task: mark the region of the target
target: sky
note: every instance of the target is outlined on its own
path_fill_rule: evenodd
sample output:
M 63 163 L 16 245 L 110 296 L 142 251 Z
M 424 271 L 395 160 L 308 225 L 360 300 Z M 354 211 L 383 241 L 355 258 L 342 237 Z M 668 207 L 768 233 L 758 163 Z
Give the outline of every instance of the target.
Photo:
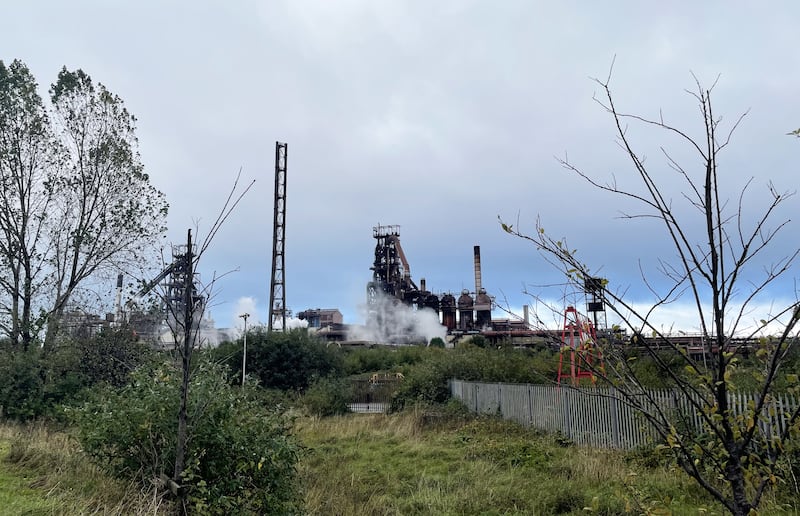
M 397 225 L 413 278 L 438 293 L 474 289 L 472 247 L 481 245 L 483 287 L 516 314 L 528 303 L 547 322 L 558 318 L 544 312 L 542 300 L 561 306 L 574 301 L 561 276 L 530 244 L 501 231 L 498 217 L 532 234 L 538 219 L 551 235 L 566 237 L 571 247 L 631 303 L 646 306 L 653 298 L 641 278 L 659 287 L 658 260 L 675 258 L 661 226 L 648 220 L 621 220 L 620 212 L 636 208 L 624 200 L 596 190 L 557 162 L 564 157 L 593 177 L 639 188 L 631 164 L 617 144 L 613 120 L 592 97 L 603 93 L 593 78 L 611 77 L 611 89 L 619 110 L 664 120 L 700 138 L 703 124 L 691 91 L 714 84 L 714 109 L 725 129 L 748 112 L 719 161 L 724 193 L 736 207 L 739 189 L 752 177 L 744 215 L 754 215 L 766 200 L 770 181 L 782 192 L 796 190 L 800 141 L 785 134 L 800 127 L 800 58 L 796 41 L 800 4 L 795 1 L 756 2 L 507 1 L 243 0 L 227 2 L 76 0 L 65 2 L 30 1 L 4 4 L 0 60 L 23 60 L 38 80 L 43 96 L 61 68 L 82 69 L 119 96 L 138 120 L 139 149 L 147 174 L 170 203 L 167 244 L 184 242 L 188 228 L 205 237 L 241 170 L 240 185 L 255 181 L 201 260 L 199 270 L 205 282 L 217 275 L 210 309 L 218 327 L 241 326 L 244 311 L 250 314 L 249 324 L 267 322 L 272 245 L 275 141 L 288 143 L 285 264 L 286 305 L 296 313 L 309 308 L 339 308 L 348 323 L 360 323 L 374 252 L 373 225 Z M 660 149 L 661 145 L 695 172 L 699 161 L 673 137 L 633 124 L 628 133 L 680 213 L 693 216 Z M 761 296 L 752 317 L 795 298 L 795 269 Z M 698 326 L 690 304 L 679 301 L 657 316 L 659 325 L 692 331 Z M 756 270 L 795 250 L 797 227 L 792 221 Z M 796 196 L 775 213 L 775 222 L 800 218 Z

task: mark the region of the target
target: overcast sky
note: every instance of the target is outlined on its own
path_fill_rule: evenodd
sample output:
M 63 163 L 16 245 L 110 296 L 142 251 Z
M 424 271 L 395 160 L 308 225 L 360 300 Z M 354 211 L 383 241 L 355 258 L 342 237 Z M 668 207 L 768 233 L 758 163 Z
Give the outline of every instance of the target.
M 202 237 L 209 228 L 240 168 L 243 181 L 257 181 L 220 233 L 199 267 L 204 278 L 234 270 L 217 283 L 211 315 L 221 327 L 237 324 L 237 314 L 249 310 L 252 322 L 267 321 L 272 238 L 275 140 L 288 142 L 285 292 L 290 309 L 340 308 L 347 322 L 358 322 L 373 258 L 372 226 L 397 223 L 414 280 L 424 277 L 430 290 L 442 292 L 473 288 L 472 246 L 481 245 L 484 287 L 515 309 L 533 301 L 522 290 L 557 300 L 564 288 L 544 286 L 562 281 L 529 244 L 505 234 L 498 225 L 498 215 L 532 232 L 537 216 L 552 235 L 561 236 L 617 288 L 626 288 L 632 303 L 651 300 L 639 277 L 639 262 L 656 283 L 655 259 L 673 257 L 659 226 L 652 222 L 619 220 L 620 200 L 593 189 L 560 166 L 554 156 L 565 156 L 595 178 L 628 181 L 633 171 L 616 144 L 612 120 L 591 98 L 600 90 L 590 77 L 606 77 L 616 55 L 611 86 L 620 110 L 664 119 L 698 137 L 703 134 L 696 101 L 684 92 L 695 87 L 692 73 L 707 87 L 720 77 L 714 91 L 715 111 L 728 125 L 750 110 L 719 164 L 730 198 L 752 176 L 753 207 L 764 201 L 769 180 L 780 190 L 796 190 L 800 142 L 785 134 L 800 126 L 800 54 L 797 43 L 800 2 L 610 2 L 300 0 L 205 2 L 75 0 L 5 2 L 0 37 L 0 60 L 20 59 L 30 67 L 44 94 L 62 66 L 82 69 L 122 98 L 137 118 L 141 157 L 154 185 L 165 193 L 170 204 L 168 241 L 183 242 L 187 229 L 197 226 Z M 696 169 L 697 159 L 664 135 L 632 125 L 629 131 L 654 173 L 679 202 L 674 176 L 657 149 L 662 143 Z M 794 272 L 767 294 L 766 302 L 794 298 Z M 797 225 L 791 225 L 772 256 L 786 254 L 796 246 Z M 662 322 L 691 328 L 693 323 L 675 306 Z M 792 198 L 777 217 L 798 219 L 798 198 Z

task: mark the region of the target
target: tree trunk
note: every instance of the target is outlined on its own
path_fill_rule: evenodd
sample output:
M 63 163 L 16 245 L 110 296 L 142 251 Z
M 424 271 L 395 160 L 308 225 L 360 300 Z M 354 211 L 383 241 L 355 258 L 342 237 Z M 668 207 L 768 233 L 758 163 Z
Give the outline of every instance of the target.
M 747 490 L 743 470 L 741 466 L 741 460 L 740 453 L 732 453 L 726 466 L 727 470 L 726 479 L 730 482 L 733 499 L 733 506 L 732 511 L 735 516 L 746 516 L 750 514 L 752 506 L 748 499 L 746 494 Z

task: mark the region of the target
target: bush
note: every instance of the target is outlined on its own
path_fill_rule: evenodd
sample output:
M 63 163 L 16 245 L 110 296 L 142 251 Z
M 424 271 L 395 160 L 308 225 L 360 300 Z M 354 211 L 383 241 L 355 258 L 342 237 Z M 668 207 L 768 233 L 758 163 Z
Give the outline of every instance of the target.
M 555 379 L 558 359 L 553 352 L 547 350 L 533 351 L 504 348 L 500 349 L 486 349 L 468 345 L 451 350 L 428 348 L 425 361 L 409 369 L 393 400 L 392 409 L 397 410 L 410 403 L 444 403 L 450 396 L 448 381 L 453 378 L 470 381 L 525 383 L 540 383 Z
M 4 349 L 0 358 L 0 416 L 12 420 L 26 421 L 43 415 L 47 411 L 47 406 L 44 400 L 44 384 L 40 354 L 37 348 L 28 351 Z
M 416 364 L 427 359 L 427 349 L 419 346 L 402 346 L 398 347 L 382 347 L 345 350 L 344 361 L 345 374 L 352 375 L 382 371 L 388 371 L 399 367 Z
M 257 378 L 261 386 L 275 389 L 303 391 L 318 378 L 341 375 L 343 368 L 342 358 L 336 349 L 328 348 L 326 344 L 303 329 L 268 333 L 264 328 L 257 328 L 248 332 L 247 348 L 247 374 Z M 241 378 L 242 354 L 243 346 L 239 341 L 235 343 L 227 343 L 209 352 L 213 359 L 227 364 L 233 373 L 233 378 Z
M 352 396 L 352 388 L 347 380 L 326 378 L 318 380 L 308 388 L 302 397 L 301 402 L 303 406 L 310 414 L 318 416 L 327 416 L 343 414 L 349 411 L 348 404 Z
M 41 417 L 58 418 L 57 406 L 83 400 L 86 388 L 97 384 L 124 385 L 129 379 L 130 372 L 142 364 L 154 359 L 156 353 L 145 344 L 137 341 L 130 331 L 125 329 L 114 330 L 106 329 L 99 334 L 84 340 L 66 340 L 54 345 L 49 353 L 45 354 L 35 346 L 26 351 L 5 346 L 0 349 L 0 416 L 22 421 Z
M 429 343 L 429 347 L 440 348 L 445 348 L 445 343 L 443 339 L 439 337 L 433 337 Z
M 289 434 L 289 422 L 280 412 L 265 408 L 259 389 L 231 387 L 226 368 L 210 363 L 201 363 L 192 374 L 188 412 L 190 417 L 186 464 L 183 481 L 192 512 L 214 514 L 234 513 L 281 514 L 295 512 L 298 497 L 294 479 L 299 447 Z M 143 368 L 134 374 L 132 383 L 119 389 L 106 389 L 96 394 L 92 400 L 72 412 L 79 430 L 79 439 L 86 452 L 117 476 L 139 479 L 144 486 L 163 473 L 171 477 L 175 459 L 175 442 L 181 373 L 174 366 L 166 365 Z

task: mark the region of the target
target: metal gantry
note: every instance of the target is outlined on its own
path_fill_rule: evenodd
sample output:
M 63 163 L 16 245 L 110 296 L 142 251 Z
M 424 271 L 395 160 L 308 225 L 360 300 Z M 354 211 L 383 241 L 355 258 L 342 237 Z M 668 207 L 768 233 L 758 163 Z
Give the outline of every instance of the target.
M 268 326 L 270 332 L 278 328 L 282 330 L 286 329 L 285 267 L 285 258 L 284 254 L 285 238 L 286 190 L 287 155 L 288 147 L 286 143 L 276 142 L 275 159 L 274 223 L 273 230 L 273 243 L 272 266 L 270 288 L 270 316 Z

